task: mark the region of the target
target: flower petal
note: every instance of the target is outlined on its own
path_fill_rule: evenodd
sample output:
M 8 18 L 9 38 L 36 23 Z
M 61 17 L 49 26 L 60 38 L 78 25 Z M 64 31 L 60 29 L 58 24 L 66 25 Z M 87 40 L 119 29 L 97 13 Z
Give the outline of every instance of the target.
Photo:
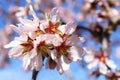
M 13 48 L 9 51 L 9 57 L 12 58 L 16 58 L 21 56 L 23 51 L 23 47 L 21 46 L 17 46 Z
M 62 55 L 58 60 L 57 65 L 57 69 L 61 74 L 65 71 L 69 70 L 70 64 L 69 66 L 70 61 L 64 56 Z
M 73 61 L 80 61 L 81 59 L 81 57 L 84 52 L 84 51 L 81 47 L 77 46 L 74 46 L 70 47 L 71 48 L 67 51 L 69 54 L 69 58 Z
M 24 32 L 20 29 L 21 28 L 14 25 L 10 25 L 14 31 L 15 31 L 20 34 L 24 34 Z
M 12 41 L 8 44 L 3 47 L 5 48 L 15 47 L 21 44 L 21 42 L 19 41 L 16 40 Z
M 111 60 L 110 59 L 106 59 L 106 63 L 111 69 L 115 69 L 117 67 L 115 63 Z
M 34 18 L 34 19 L 38 19 L 37 15 L 36 14 L 33 9 L 32 5 L 29 5 L 30 11 L 30 12 Z
M 66 24 L 66 34 L 71 34 L 76 30 L 77 24 L 76 26 L 75 22 L 72 22 L 72 21 Z
M 66 42 L 66 45 L 79 45 L 81 41 L 81 37 L 79 37 L 76 35 L 72 35 L 71 38 L 70 36 Z
M 30 65 L 31 59 L 30 59 L 28 54 L 27 53 L 24 57 L 23 55 L 22 61 L 23 59 L 23 67 L 25 70 L 29 70 L 30 69 Z
M 55 34 L 46 34 L 46 41 L 45 39 L 46 44 L 53 44 L 55 46 L 59 46 L 63 41 L 61 37 L 57 34 L 53 35 Z
M 84 59 L 86 63 L 87 62 L 90 62 L 94 60 L 94 54 L 89 54 L 85 55 Z
M 99 59 L 95 59 L 90 63 L 89 63 L 87 67 L 89 68 L 87 69 L 91 69 L 97 66 L 99 61 L 97 60 Z
M 38 71 L 42 68 L 43 63 L 42 62 L 42 55 L 40 54 L 36 56 L 31 60 L 31 63 L 34 69 Z
M 57 8 L 53 8 L 50 14 L 50 18 L 53 23 L 56 23 L 60 21 L 60 19 L 59 12 Z
M 58 29 L 59 30 L 64 34 L 68 34 L 68 35 L 73 33 L 75 30 L 77 26 L 74 22 L 70 21 L 72 22 L 70 22 L 65 25 L 59 26 Z
M 58 31 L 59 29 L 64 35 L 66 31 L 66 25 L 62 25 L 58 27 Z
M 108 70 L 106 65 L 104 63 L 100 62 L 99 63 L 99 69 L 100 73 L 105 74 L 107 74 Z
M 50 53 L 51 58 L 54 60 L 58 59 L 57 58 L 57 54 L 56 50 L 51 50 Z

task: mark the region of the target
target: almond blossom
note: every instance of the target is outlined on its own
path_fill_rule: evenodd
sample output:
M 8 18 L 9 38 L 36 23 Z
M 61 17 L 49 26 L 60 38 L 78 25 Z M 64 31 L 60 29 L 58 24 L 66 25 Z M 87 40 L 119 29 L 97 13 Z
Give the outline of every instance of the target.
M 63 41 L 60 45 L 56 46 L 54 46 L 53 51 L 52 49 L 50 54 L 51 58 L 48 58 L 48 62 L 50 61 L 51 63 L 51 60 L 53 64 L 51 64 L 47 63 L 47 67 L 52 68 L 50 67 L 54 68 L 56 67 L 59 72 L 62 73 L 67 70 L 69 69 L 69 63 L 72 61 L 80 61 L 81 59 L 81 57 L 80 57 L 84 52 L 82 48 L 80 46 L 79 48 L 79 43 L 84 41 L 84 39 L 83 38 L 76 35 L 72 35 L 75 30 L 77 26 L 73 21 L 68 22 L 66 25 L 61 25 L 59 21 L 58 11 L 55 9 L 54 8 L 49 16 L 48 14 L 48 20 L 44 21 L 48 23 L 47 25 L 46 23 L 47 27 L 45 27 L 45 33 L 55 34 L 56 33 L 61 37 Z M 51 14 L 55 14 L 54 16 Z M 52 43 L 53 44 L 56 42 Z
M 84 49 L 87 50 L 87 54 L 88 53 L 84 58 L 85 62 L 89 63 L 88 64 L 87 68 L 88 66 L 88 69 L 92 69 L 96 67 L 98 67 L 100 73 L 104 74 L 108 74 L 107 73 L 109 70 L 109 68 L 113 70 L 115 70 L 117 67 L 113 60 L 109 59 L 109 55 L 105 52 L 103 53 L 96 51 L 94 51 L 90 49 Z
M 68 70 L 69 68 L 69 63 L 73 61 L 80 61 L 81 59 L 81 57 L 84 52 L 84 50 L 80 47 L 79 47 L 78 43 L 82 41 L 81 40 L 78 36 L 74 35 L 73 35 L 66 40 L 64 40 L 64 42 L 59 46 L 55 47 L 55 51 L 54 49 L 51 53 L 51 57 L 53 61 L 54 60 L 56 64 L 57 69 L 60 73 L 64 73 L 63 72 Z M 51 64 L 47 65 L 50 66 L 51 66 Z
M 50 14 L 47 14 L 45 15 L 46 19 L 42 20 L 39 19 L 36 15 L 31 5 L 29 6 L 30 10 L 31 15 L 32 13 L 33 18 L 32 20 L 21 17 L 19 17 L 19 22 L 20 22 L 17 27 L 13 25 L 12 26 L 15 31 L 19 33 L 20 36 L 17 37 L 7 45 L 5 45 L 5 48 L 9 48 L 12 47 L 12 48 L 9 52 L 9 56 L 12 58 L 18 58 L 22 59 L 23 63 L 23 66 L 25 70 L 34 70 L 39 71 L 42 67 L 44 59 L 47 58 L 48 60 L 46 64 L 47 64 L 46 66 L 51 69 L 57 68 L 57 70 L 61 73 L 69 69 L 70 62 L 75 61 L 80 61 L 81 59 L 81 57 L 84 52 L 84 50 L 79 45 L 79 43 L 83 42 L 84 40 L 83 38 L 78 36 L 78 35 L 73 34 L 77 26 L 76 25 L 73 21 L 68 22 L 66 25 L 62 25 L 60 21 L 59 12 L 60 11 L 56 8 L 53 9 Z

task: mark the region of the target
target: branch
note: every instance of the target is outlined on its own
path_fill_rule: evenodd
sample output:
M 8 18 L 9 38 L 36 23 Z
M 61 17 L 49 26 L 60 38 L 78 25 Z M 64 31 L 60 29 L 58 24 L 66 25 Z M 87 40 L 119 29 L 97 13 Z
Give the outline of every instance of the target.
M 32 80 L 36 80 L 37 76 L 39 71 L 33 70 L 32 79 Z

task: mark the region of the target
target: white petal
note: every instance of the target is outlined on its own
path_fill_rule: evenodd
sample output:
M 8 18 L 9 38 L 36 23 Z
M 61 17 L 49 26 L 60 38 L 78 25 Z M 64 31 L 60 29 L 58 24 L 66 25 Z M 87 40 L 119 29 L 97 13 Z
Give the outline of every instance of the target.
M 61 75 L 63 72 L 64 72 L 60 63 L 57 64 L 57 69 Z
M 89 48 L 83 47 L 85 48 L 83 48 L 86 53 L 89 54 L 94 54 L 93 50 Z
M 30 57 L 30 58 L 34 58 L 37 54 L 37 52 L 35 48 L 32 49 L 32 50 L 28 52 L 28 53 Z
M 70 22 L 65 25 L 59 26 L 58 29 L 59 30 L 64 34 L 72 34 L 75 30 L 77 26 L 74 22 Z
M 30 59 L 28 54 L 24 56 L 22 60 L 23 60 L 23 68 L 26 70 L 28 70 L 30 65 L 31 60 Z
M 51 21 L 54 23 L 61 21 L 60 20 L 59 14 L 59 10 L 57 8 L 53 8 L 50 14 Z
M 5 48 L 15 47 L 21 44 L 21 42 L 19 41 L 16 40 L 12 41 L 8 44 L 3 47 Z
M 16 58 L 21 56 L 23 51 L 23 47 L 22 46 L 18 46 L 13 48 L 9 51 L 9 57 L 12 58 Z
M 66 31 L 66 25 L 62 25 L 58 27 L 58 31 L 59 29 L 64 35 Z
M 84 59 L 86 63 L 87 62 L 90 62 L 94 60 L 94 54 L 89 54 L 85 55 Z
M 57 56 L 57 54 L 56 50 L 51 50 L 50 53 L 51 58 L 54 60 L 56 60 Z
M 55 34 L 46 34 L 46 41 L 45 39 L 46 44 L 53 44 L 55 46 L 59 46 L 63 41 L 61 37 L 57 34 L 53 35 Z
M 40 54 L 36 56 L 33 60 L 34 65 L 33 65 L 36 70 L 39 71 L 42 67 L 42 63 L 43 65 L 42 60 L 42 55 Z
M 45 32 L 45 29 L 48 28 L 48 22 L 44 21 L 39 22 L 41 23 L 39 27 L 40 29 L 41 30 Z
M 69 61 L 66 57 L 62 56 L 61 57 L 61 65 L 64 71 L 70 70 L 69 69 L 70 65 L 69 66 Z
M 57 68 L 60 74 L 61 74 L 65 71 L 69 70 L 70 64 L 69 66 L 70 61 L 64 56 L 63 55 L 58 59 L 57 64 Z
M 32 15 L 34 18 L 34 19 L 38 19 L 37 15 L 36 14 L 33 9 L 32 5 L 29 5 L 30 11 Z
M 29 31 L 32 30 L 30 31 L 36 30 L 36 29 L 39 24 L 38 22 L 26 19 L 20 18 L 20 20 L 19 20 L 24 26 L 22 28 Z
M 106 65 L 102 62 L 99 62 L 99 69 L 100 73 L 105 74 L 107 74 L 108 70 Z
M 115 69 L 117 67 L 115 63 L 111 60 L 110 59 L 106 59 L 106 63 L 111 69 Z
M 81 47 L 77 46 L 74 46 L 70 47 L 71 48 L 67 51 L 69 54 L 69 58 L 73 61 L 80 61 L 81 59 L 81 57 L 84 52 L 84 51 Z
M 12 25 L 10 25 L 14 31 L 15 31 L 20 34 L 24 34 L 24 33 L 19 27 Z M 19 25 L 19 24 L 18 23 L 18 25 Z
M 81 38 L 76 35 L 72 35 L 71 38 L 70 36 L 66 42 L 66 45 L 79 45 L 81 41 L 80 39 Z
M 97 67 L 98 63 L 98 59 L 93 60 L 91 63 L 89 63 L 87 67 L 89 68 L 87 69 L 91 69 Z
M 66 34 L 72 34 L 75 30 L 77 26 L 74 22 L 70 22 L 66 24 Z
M 38 44 L 43 41 L 45 41 L 46 37 L 45 35 L 41 34 L 40 36 L 36 37 L 36 39 L 35 43 Z
M 15 37 L 16 42 L 17 41 L 20 41 L 22 43 L 27 42 L 28 38 L 28 36 L 26 35 L 20 35 L 19 37 Z

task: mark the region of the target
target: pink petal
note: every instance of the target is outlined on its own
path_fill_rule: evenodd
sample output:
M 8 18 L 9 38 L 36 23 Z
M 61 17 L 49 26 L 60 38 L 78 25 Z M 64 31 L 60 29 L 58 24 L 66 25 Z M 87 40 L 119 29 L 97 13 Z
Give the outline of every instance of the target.
M 66 25 L 62 25 L 58 27 L 58 31 L 59 29 L 64 35 L 66 31 Z
M 94 59 L 93 61 L 89 63 L 87 67 L 89 68 L 87 69 L 91 69 L 97 67 L 99 60 L 98 59 Z
M 23 51 L 23 47 L 21 46 L 17 46 L 13 48 L 9 51 L 9 57 L 12 58 L 16 58 L 21 56 Z
M 77 26 L 74 22 L 70 22 L 66 24 L 66 34 L 72 34 L 76 29 Z
M 38 19 L 37 15 L 36 14 L 33 9 L 32 5 L 29 5 L 30 11 L 30 12 L 34 18 L 34 19 Z
M 100 73 L 105 74 L 107 74 L 108 70 L 106 65 L 104 63 L 100 62 L 99 63 L 99 69 Z
M 106 59 L 106 64 L 112 69 L 116 69 L 117 65 L 113 62 L 115 61 L 109 60 L 111 59 Z
M 23 55 L 22 61 L 23 59 L 23 67 L 25 70 L 29 70 L 30 69 L 30 65 L 31 59 L 30 59 L 28 54 L 27 53 L 24 57 Z
M 61 37 L 57 34 L 53 35 L 55 34 L 46 34 L 46 41 L 45 39 L 46 44 L 53 44 L 55 46 L 59 46 L 63 41 Z
M 93 54 L 89 54 L 85 55 L 84 59 L 86 63 L 87 61 L 88 63 L 94 60 L 94 54 L 92 53 Z
M 50 57 L 54 60 L 58 59 L 57 58 L 57 54 L 56 50 L 51 50 L 50 53 Z
M 68 35 L 73 33 L 75 30 L 77 26 L 74 22 L 70 22 L 65 25 L 59 26 L 58 29 L 59 30 L 64 34 L 68 34 Z
M 70 36 L 66 42 L 66 45 L 79 45 L 81 42 L 81 37 L 79 37 L 76 35 L 72 35 L 71 38 Z
M 50 14 L 50 20 L 54 23 L 55 23 L 60 21 L 59 12 L 57 8 L 53 8 Z
M 8 44 L 3 47 L 5 48 L 16 47 L 17 46 L 22 43 L 16 40 L 15 40 L 13 41 L 12 41 Z
M 10 25 L 14 31 L 15 31 L 20 34 L 24 34 L 24 33 L 19 27 L 12 25 Z
M 84 51 L 81 47 L 77 46 L 73 46 L 69 48 L 71 49 L 68 50 L 69 56 L 69 58 L 73 61 L 80 61 L 81 59 L 82 54 L 83 56 Z
M 36 56 L 30 61 L 32 61 L 32 65 L 35 70 L 39 71 L 41 69 L 43 64 L 42 59 L 42 55 L 40 54 Z
M 58 60 L 57 65 L 57 69 L 61 74 L 65 71 L 69 70 L 70 64 L 69 66 L 70 61 L 64 56 L 62 55 Z

